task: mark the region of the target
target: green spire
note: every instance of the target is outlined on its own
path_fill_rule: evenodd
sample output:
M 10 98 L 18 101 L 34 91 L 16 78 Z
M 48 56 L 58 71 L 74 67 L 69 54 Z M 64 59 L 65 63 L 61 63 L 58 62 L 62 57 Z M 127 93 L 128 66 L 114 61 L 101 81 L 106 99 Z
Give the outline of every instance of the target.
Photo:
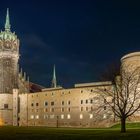
M 53 73 L 52 86 L 52 88 L 56 88 L 57 87 L 56 74 L 55 70 L 55 66 L 54 64 Z
M 10 27 L 11 27 L 10 23 L 9 14 L 9 9 L 7 8 L 6 20 L 5 25 L 5 31 L 10 31 Z

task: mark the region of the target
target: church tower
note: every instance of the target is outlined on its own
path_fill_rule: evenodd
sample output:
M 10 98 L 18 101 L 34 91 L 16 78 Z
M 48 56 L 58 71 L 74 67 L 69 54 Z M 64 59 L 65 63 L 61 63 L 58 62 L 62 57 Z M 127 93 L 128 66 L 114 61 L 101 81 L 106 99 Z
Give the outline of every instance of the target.
M 0 32 L 0 94 L 3 93 L 12 93 L 13 88 L 17 88 L 18 86 L 18 69 L 19 51 L 19 40 L 15 34 L 14 32 L 11 32 L 11 28 L 9 14 L 9 9 L 7 9 L 6 19 L 5 24 L 5 30 Z
M 52 85 L 51 86 L 52 88 L 56 88 L 57 87 L 56 74 L 55 70 L 55 66 L 54 64 L 53 72 Z

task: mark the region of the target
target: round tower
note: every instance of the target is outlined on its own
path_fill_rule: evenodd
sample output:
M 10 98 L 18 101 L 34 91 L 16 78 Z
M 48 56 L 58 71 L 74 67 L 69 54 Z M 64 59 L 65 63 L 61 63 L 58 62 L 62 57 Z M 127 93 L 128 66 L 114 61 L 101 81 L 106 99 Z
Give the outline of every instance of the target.
M 7 8 L 7 12 L 5 26 L 5 30 L 0 32 L 0 93 L 12 93 L 13 88 L 17 88 L 18 84 L 18 80 L 17 71 L 18 67 L 19 51 L 19 40 L 15 34 L 16 33 L 12 33 L 10 29 L 9 11 Z
M 128 71 L 133 71 L 137 68 L 140 67 L 140 52 L 134 52 L 129 54 L 128 54 L 122 57 L 121 60 L 121 64 L 122 68 Z

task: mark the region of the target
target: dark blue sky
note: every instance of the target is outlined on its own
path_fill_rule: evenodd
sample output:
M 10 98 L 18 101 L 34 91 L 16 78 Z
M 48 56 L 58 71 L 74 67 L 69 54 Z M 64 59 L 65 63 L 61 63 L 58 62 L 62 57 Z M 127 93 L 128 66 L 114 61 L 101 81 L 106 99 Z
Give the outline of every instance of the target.
M 71 86 L 75 83 L 92 82 L 97 80 L 109 64 L 119 60 L 124 54 L 135 51 L 140 51 L 140 3 L 134 1 L 124 0 L 16 0 L 0 0 L 0 28 L 3 29 L 5 20 L 6 8 L 9 7 L 10 11 L 10 16 L 12 31 L 15 31 L 20 40 L 20 64 L 30 77 L 31 81 L 46 86 L 50 86 L 50 82 L 52 77 L 52 72 L 53 64 L 56 64 L 57 79 L 60 85 L 67 87 Z

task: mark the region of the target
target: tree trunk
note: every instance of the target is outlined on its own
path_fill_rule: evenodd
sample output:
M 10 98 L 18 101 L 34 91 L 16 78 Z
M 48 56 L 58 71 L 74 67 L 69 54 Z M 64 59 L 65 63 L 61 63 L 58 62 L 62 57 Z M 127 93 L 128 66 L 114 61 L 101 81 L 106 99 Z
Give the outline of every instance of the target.
M 121 132 L 124 133 L 126 132 L 126 119 L 127 118 L 123 117 L 121 119 Z

